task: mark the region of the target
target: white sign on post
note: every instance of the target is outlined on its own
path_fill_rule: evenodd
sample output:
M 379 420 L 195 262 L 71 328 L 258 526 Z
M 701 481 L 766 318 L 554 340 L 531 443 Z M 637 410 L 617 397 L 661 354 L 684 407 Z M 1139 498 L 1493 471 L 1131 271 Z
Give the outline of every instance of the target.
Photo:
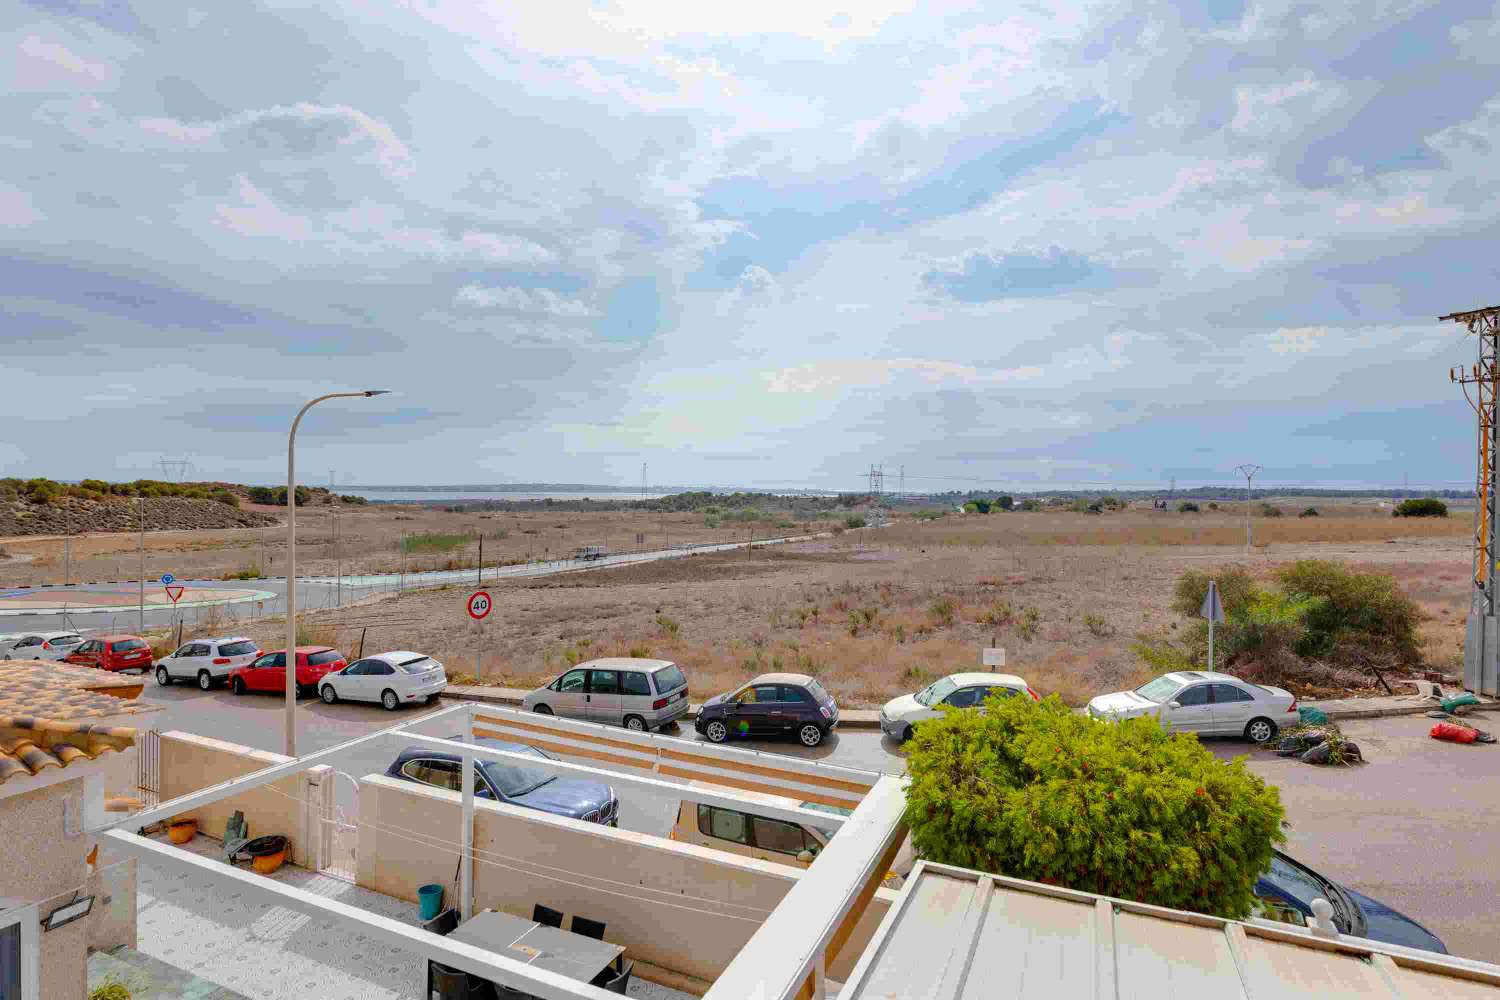
M 983 657 L 982 662 L 984 666 L 993 667 L 1005 667 L 1005 651 L 1003 647 L 988 647 L 983 650 Z
M 1215 581 L 1210 580 L 1207 593 L 1200 609 L 1200 616 L 1206 618 L 1209 624 L 1208 635 L 1208 670 L 1212 671 L 1214 667 L 1214 625 L 1225 620 L 1221 598 Z

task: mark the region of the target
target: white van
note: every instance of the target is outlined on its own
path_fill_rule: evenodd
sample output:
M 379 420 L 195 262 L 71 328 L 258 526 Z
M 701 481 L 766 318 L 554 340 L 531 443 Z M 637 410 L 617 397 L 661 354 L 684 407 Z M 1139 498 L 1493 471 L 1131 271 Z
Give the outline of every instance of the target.
M 809 867 L 837 832 L 834 828 L 792 822 L 686 799 L 680 803 L 670 839 L 712 848 L 752 858 L 803 867 Z M 847 817 L 853 810 L 768 794 L 732 789 L 734 794 L 750 800 L 786 807 L 797 807 Z M 899 889 L 902 879 L 897 871 L 909 871 L 913 864 L 909 838 L 897 856 L 893 869 L 882 883 Z M 688 782 L 691 787 L 725 791 L 721 787 L 699 782 Z

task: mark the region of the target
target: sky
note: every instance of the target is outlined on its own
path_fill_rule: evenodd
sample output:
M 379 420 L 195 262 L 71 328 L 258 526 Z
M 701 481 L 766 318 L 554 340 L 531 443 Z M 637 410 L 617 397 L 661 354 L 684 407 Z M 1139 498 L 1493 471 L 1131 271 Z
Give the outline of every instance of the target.
M 1499 303 L 1500 4 L 1461 2 L 1235 0 L 971 4 L 930 0 L 765 0 L 751 5 L 638 2 L 180 3 L 26 0 L 0 9 L 0 141 L 0 475 L 123 478 L 160 474 L 159 459 L 189 457 L 197 478 L 284 481 L 286 431 L 302 402 L 324 392 L 382 387 L 391 395 L 323 402 L 304 419 L 297 440 L 302 481 L 376 483 L 577 482 L 679 484 L 857 488 L 872 464 L 911 490 L 1233 483 L 1239 463 L 1260 463 L 1263 483 L 1471 485 L 1475 420 L 1447 369 L 1474 361 L 1474 339 L 1439 315 Z

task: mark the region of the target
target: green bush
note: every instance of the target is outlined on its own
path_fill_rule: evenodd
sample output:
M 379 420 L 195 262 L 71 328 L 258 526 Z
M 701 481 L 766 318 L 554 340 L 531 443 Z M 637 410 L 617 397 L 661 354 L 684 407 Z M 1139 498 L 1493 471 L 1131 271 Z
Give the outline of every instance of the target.
M 1313 600 L 1305 608 L 1306 633 L 1297 650 L 1301 655 L 1364 668 L 1413 665 L 1421 661 L 1420 642 L 1416 631 L 1423 615 L 1415 603 L 1401 591 L 1393 578 L 1385 574 L 1356 572 L 1334 563 L 1317 560 L 1302 560 L 1278 570 L 1277 579 L 1286 593 Z
M 240 507 L 240 501 L 238 496 L 229 490 L 220 488 L 214 490 L 209 494 L 209 498 L 222 504 L 235 508 Z
M 1260 507 L 1260 516 L 1268 518 L 1278 518 L 1283 516 L 1283 510 L 1268 503 L 1262 503 Z
M 1307 507 L 1299 514 L 1299 518 L 1318 517 L 1319 513 L 1315 507 Z
M 1194 502 L 1185 500 L 1179 502 L 1177 508 L 1178 512 L 1185 513 L 1196 513 L 1200 512 L 1199 505 Z M 1216 504 L 1210 504 L 1210 508 L 1217 509 Z
M 1014 509 L 1015 503 L 1013 498 L 1009 495 L 1001 495 L 995 500 L 995 504 L 1002 510 L 1007 511 Z
M 844 518 L 844 527 L 851 529 L 863 528 L 867 526 L 867 520 L 862 516 L 856 515 L 852 515 Z
M 1448 517 L 1448 508 L 1442 501 L 1435 498 L 1414 498 L 1402 501 L 1393 511 L 1393 517 Z
M 994 699 L 985 713 L 950 711 L 918 728 L 909 748 L 906 816 L 917 855 L 934 861 L 1155 904 L 1241 919 L 1253 912 L 1252 884 L 1269 866 L 1274 846 L 1282 841 L 1283 810 L 1277 791 L 1246 769 L 1245 758 L 1223 763 L 1190 736 L 1170 736 L 1149 717 L 1108 725 L 1074 714 L 1053 696 L 1040 704 L 1024 699 Z
M 1210 578 L 1216 582 L 1226 617 L 1231 617 L 1253 599 L 1259 590 L 1247 570 L 1230 566 L 1207 570 L 1187 570 L 1179 578 L 1174 588 L 1172 609 L 1183 616 L 1194 618 L 1198 616 L 1207 594 Z
M 1021 511 L 1032 512 L 1042 510 L 1042 504 L 1039 500 L 1032 498 L 1027 498 L 1021 502 L 1020 507 Z

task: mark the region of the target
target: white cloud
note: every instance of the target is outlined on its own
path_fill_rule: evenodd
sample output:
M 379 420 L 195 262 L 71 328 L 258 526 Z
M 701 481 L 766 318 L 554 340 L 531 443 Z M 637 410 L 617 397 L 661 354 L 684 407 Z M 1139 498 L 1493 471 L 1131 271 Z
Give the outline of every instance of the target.
M 909 375 L 928 385 L 987 386 L 1040 377 L 1044 373 L 1040 367 L 1029 366 L 1010 369 L 982 370 L 974 366 L 944 361 L 912 358 L 891 359 L 852 359 L 815 362 L 764 373 L 766 390 L 773 393 L 823 393 L 852 388 L 866 388 L 890 385 L 900 376 Z
M 215 141 L 220 145 L 233 146 L 270 158 L 287 157 L 292 158 L 324 155 L 333 148 L 346 149 L 359 153 L 368 152 L 385 172 L 395 178 L 405 178 L 414 170 L 411 152 L 388 124 L 360 110 L 346 105 L 323 105 L 301 102 L 292 105 L 278 106 L 246 112 L 222 120 L 204 123 L 189 123 L 170 118 L 146 117 L 137 122 L 142 131 L 188 146 L 198 146 Z
M 1268 336 L 1270 349 L 1277 354 L 1305 354 L 1313 351 L 1328 337 L 1329 331 L 1327 327 L 1301 327 L 1297 328 L 1280 328 Z
M 115 76 L 115 68 L 105 61 L 86 58 L 60 42 L 34 33 L 29 33 L 15 42 L 8 87 L 10 93 L 35 92 L 67 92 L 96 89 L 111 82 Z M 0 51 L 8 47 L 0 40 Z
M 37 210 L 31 198 L 27 192 L 0 181 L 0 226 L 18 228 L 25 227 L 42 220 L 44 216 Z
M 477 309 L 502 309 L 525 313 L 534 313 L 573 319 L 598 317 L 598 312 L 580 300 L 565 297 L 550 289 L 544 288 L 528 289 L 517 287 L 484 287 L 476 285 L 466 285 L 459 290 L 454 299 L 455 304 Z

